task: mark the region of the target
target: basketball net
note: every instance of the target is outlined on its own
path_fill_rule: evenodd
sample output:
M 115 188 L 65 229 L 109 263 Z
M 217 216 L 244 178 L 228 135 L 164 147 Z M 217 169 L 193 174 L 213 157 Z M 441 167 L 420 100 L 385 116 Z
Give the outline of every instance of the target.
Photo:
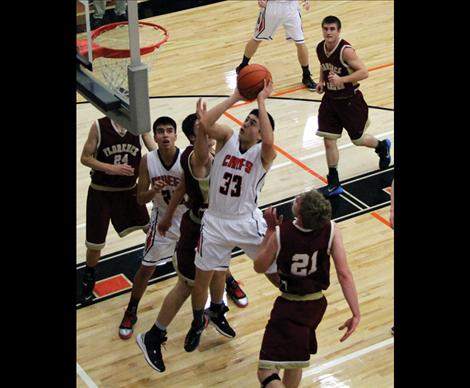
M 131 56 L 129 44 L 129 35 L 128 22 L 124 21 L 105 25 L 93 31 L 91 37 L 92 41 L 93 63 L 93 76 L 107 85 L 118 96 L 128 102 L 129 98 L 128 76 L 127 75 L 128 68 L 131 63 Z M 140 58 L 141 62 L 147 65 L 149 74 L 157 55 L 158 49 L 168 40 L 169 35 L 166 29 L 161 26 L 154 23 L 143 22 L 139 22 L 140 54 Z M 84 57 L 88 57 L 88 43 L 85 38 L 77 41 L 77 46 L 80 52 Z

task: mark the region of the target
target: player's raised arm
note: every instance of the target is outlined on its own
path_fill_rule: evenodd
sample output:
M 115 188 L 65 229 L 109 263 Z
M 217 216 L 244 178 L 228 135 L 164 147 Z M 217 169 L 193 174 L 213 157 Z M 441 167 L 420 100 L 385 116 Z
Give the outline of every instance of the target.
M 276 156 L 276 152 L 274 149 L 274 133 L 269 119 L 265 101 L 269 97 L 272 92 L 273 88 L 272 80 L 264 80 L 264 89 L 258 94 L 257 99 L 259 111 L 259 118 L 261 131 L 262 143 L 262 154 L 263 168 L 268 169 L 271 164 Z

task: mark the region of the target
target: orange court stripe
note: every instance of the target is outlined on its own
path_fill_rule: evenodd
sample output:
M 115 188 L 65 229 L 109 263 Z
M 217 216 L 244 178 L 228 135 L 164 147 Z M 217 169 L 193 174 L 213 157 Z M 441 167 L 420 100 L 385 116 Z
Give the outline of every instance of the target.
M 375 212 L 373 212 L 370 214 L 381 222 L 390 227 L 391 229 L 391 225 L 390 222 L 382 217 L 377 213 Z
M 301 90 L 306 89 L 306 86 L 301 86 L 303 87 L 299 87 L 285 91 L 276 93 L 275 93 L 271 96 L 275 97 L 283 95 L 288 94 Z M 387 64 L 381 65 L 380 66 L 368 69 L 369 72 L 385 68 L 390 67 L 395 65 L 392 62 L 391 64 Z M 235 105 L 231 108 L 236 107 L 246 104 L 242 104 L 238 105 Z
M 116 275 L 96 282 L 94 289 L 94 293 L 99 297 L 101 297 L 120 291 L 127 289 L 132 287 L 132 283 L 121 273 L 121 274 Z

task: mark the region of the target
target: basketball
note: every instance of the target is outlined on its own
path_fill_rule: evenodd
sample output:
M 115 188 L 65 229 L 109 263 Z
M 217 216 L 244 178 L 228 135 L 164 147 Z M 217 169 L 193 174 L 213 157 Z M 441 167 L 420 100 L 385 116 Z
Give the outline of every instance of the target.
M 242 68 L 239 73 L 237 79 L 237 86 L 238 90 L 243 97 L 248 100 L 252 100 L 256 99 L 257 95 L 264 87 L 264 79 L 269 80 L 273 79 L 269 70 L 265 66 L 258 64 L 251 64 Z

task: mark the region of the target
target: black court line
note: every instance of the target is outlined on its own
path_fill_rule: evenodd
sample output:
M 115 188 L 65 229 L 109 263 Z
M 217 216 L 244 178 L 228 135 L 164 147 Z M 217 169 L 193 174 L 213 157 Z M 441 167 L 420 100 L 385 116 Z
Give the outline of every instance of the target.
M 338 223 L 390 205 L 390 196 L 384 189 L 391 186 L 395 167 L 391 166 L 383 171 L 378 170 L 370 172 L 342 181 L 342 185 L 345 190 L 343 194 L 329 199 L 333 212 L 332 218 Z M 102 257 L 99 262 L 96 272 L 98 281 L 123 273 L 129 279 L 133 279 L 136 272 L 140 266 L 143 252 L 144 244 L 140 244 Z M 292 196 L 260 207 L 262 210 L 271 206 L 276 208 L 278 213 L 283 215 L 285 219 L 292 219 L 291 207 L 296 196 Z M 163 265 L 157 266 L 155 272 L 149 281 L 149 285 L 165 280 L 176 275 L 171 261 Z M 77 298 L 77 310 L 83 307 L 79 301 L 81 290 L 80 285 L 84 270 L 85 263 L 79 263 L 76 268 L 77 272 L 76 294 Z M 94 299 L 92 304 L 100 302 L 130 292 L 130 287 L 114 294 Z M 232 258 L 244 253 L 239 248 L 235 248 L 232 253 Z
M 231 97 L 228 95 L 173 95 L 169 96 L 150 96 L 149 99 L 156 99 L 187 98 L 226 98 Z M 288 97 L 280 96 L 270 96 L 269 99 L 278 100 L 295 101 L 314 102 L 321 103 L 321 99 L 305 98 Z M 394 112 L 394 108 L 390 108 L 377 106 L 368 105 L 368 108 L 373 109 Z M 78 105 L 90 104 L 90 101 L 80 101 L 75 103 Z M 244 104 L 243 101 L 236 104 L 236 108 L 239 107 L 238 104 Z M 234 107 L 229 108 L 234 110 Z M 250 105 L 247 102 L 246 105 Z

